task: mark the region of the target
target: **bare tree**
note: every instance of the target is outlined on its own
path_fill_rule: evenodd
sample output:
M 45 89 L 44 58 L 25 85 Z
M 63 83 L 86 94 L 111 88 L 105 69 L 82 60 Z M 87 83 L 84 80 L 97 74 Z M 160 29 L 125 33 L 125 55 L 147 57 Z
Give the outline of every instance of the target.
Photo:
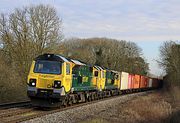
M 23 76 L 27 75 L 29 68 L 31 62 L 34 57 L 40 54 L 47 52 L 54 52 L 58 49 L 57 45 L 61 40 L 63 37 L 61 30 L 61 24 L 62 22 L 57 15 L 56 10 L 52 7 L 48 5 L 37 5 L 39 6 L 34 6 L 26 7 L 22 9 L 15 9 L 15 11 L 8 16 L 4 15 L 6 14 L 1 14 L 0 21 L 0 39 L 3 43 L 3 50 L 9 59 L 9 60 L 13 65 L 19 72 L 21 76 Z
M 160 48 L 160 54 L 161 58 L 159 62 L 159 63 L 164 69 L 168 75 L 170 80 L 169 81 L 168 85 L 176 85 L 180 86 L 180 75 L 179 77 L 180 73 L 180 44 L 178 42 L 170 41 L 166 41 Z

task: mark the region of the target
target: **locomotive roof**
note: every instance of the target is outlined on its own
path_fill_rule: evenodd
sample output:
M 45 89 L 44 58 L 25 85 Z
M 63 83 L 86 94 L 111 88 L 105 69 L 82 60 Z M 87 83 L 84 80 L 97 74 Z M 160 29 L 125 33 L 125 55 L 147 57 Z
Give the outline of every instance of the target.
M 65 57 L 58 55 L 56 56 L 60 57 L 64 62 L 69 62 L 68 59 L 65 58 Z
M 86 64 L 78 60 L 70 59 L 71 58 L 66 58 L 60 55 L 52 54 L 44 54 L 42 55 L 41 55 L 35 58 L 35 60 L 44 60 L 55 61 L 68 62 L 72 62 L 78 65 L 86 65 Z
M 104 70 L 102 67 L 98 66 L 95 65 L 94 67 L 99 70 Z
M 71 59 L 72 62 L 78 65 L 87 65 L 77 60 Z
M 60 55 L 50 54 L 44 54 L 42 55 L 41 55 L 35 58 L 35 60 L 44 60 L 55 61 L 68 62 L 70 61 L 64 57 Z
M 120 73 L 118 71 L 110 70 L 115 73 Z

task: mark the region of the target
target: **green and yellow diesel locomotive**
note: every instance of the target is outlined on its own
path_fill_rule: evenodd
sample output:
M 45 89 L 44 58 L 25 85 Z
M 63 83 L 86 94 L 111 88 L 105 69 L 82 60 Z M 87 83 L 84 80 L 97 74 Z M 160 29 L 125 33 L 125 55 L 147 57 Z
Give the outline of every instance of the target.
M 79 102 L 83 102 L 87 100 L 93 100 L 96 98 L 100 98 L 104 96 L 104 93 L 102 93 L 108 86 L 109 85 L 115 89 L 117 90 L 116 85 L 117 83 L 115 77 L 112 82 L 110 77 L 108 81 L 106 81 L 106 70 L 102 68 L 99 66 L 91 66 L 77 60 L 69 59 L 66 58 L 62 56 L 53 54 L 43 54 L 34 59 L 32 63 L 28 77 L 28 88 L 27 93 L 30 98 L 35 106 L 57 106 L 58 102 L 63 105 L 66 105 Z

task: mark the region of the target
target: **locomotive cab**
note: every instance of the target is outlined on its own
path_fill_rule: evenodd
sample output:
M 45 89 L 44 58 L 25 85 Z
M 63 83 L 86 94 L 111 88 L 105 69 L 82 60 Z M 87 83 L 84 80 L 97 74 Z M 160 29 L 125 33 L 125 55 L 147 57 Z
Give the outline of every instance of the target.
M 105 89 L 106 75 L 106 69 L 105 71 L 102 67 L 98 66 L 94 66 L 95 69 L 93 71 L 95 82 L 97 85 L 98 90 L 102 91 L 103 90 Z
M 65 94 L 69 92 L 71 88 L 72 84 L 72 64 L 65 58 L 59 55 L 49 54 L 43 54 L 45 55 L 38 56 L 32 63 L 28 77 L 28 81 L 27 82 L 28 86 L 28 90 L 27 93 L 30 98 L 44 98 L 44 99 L 48 98 L 55 99 L 59 99 L 64 96 L 65 96 Z

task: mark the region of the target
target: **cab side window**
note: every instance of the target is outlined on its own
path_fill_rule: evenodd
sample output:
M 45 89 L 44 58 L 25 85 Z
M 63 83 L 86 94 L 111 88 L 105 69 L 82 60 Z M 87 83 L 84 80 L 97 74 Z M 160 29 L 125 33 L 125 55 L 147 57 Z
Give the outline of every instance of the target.
M 69 75 L 70 75 L 70 64 L 66 63 L 66 74 Z
M 95 77 L 98 77 L 98 71 L 95 71 L 94 74 Z
M 119 79 L 119 76 L 117 75 L 115 75 L 115 79 Z

